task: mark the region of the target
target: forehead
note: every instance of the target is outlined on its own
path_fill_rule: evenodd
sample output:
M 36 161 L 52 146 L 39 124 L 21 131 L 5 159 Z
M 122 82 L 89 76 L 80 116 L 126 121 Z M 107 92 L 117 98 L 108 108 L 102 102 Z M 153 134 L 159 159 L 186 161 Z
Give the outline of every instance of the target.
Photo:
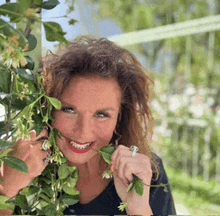
M 88 106 L 93 107 L 97 107 L 102 108 L 102 106 L 116 106 L 120 105 L 121 101 L 121 97 L 122 95 L 120 87 L 117 81 L 113 78 L 108 78 L 106 79 L 98 77 L 77 77 L 72 79 L 70 83 L 61 96 L 61 101 L 68 103 L 72 103 L 83 108 L 83 106 L 87 107 Z

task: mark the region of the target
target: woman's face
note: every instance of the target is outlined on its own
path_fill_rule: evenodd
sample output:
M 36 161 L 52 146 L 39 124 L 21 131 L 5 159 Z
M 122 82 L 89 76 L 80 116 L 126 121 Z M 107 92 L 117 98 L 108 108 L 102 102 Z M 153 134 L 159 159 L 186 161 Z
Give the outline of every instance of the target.
M 82 77 L 78 77 L 73 79 L 65 90 L 60 99 L 62 103 L 62 109 L 54 112 L 55 120 L 53 126 L 60 132 L 64 139 L 58 139 L 57 144 L 70 163 L 75 164 L 82 164 L 87 162 L 92 158 L 98 154 L 93 149 L 98 150 L 108 145 L 112 137 L 114 129 L 115 129 L 119 112 L 122 94 L 119 85 L 115 79 L 92 78 Z

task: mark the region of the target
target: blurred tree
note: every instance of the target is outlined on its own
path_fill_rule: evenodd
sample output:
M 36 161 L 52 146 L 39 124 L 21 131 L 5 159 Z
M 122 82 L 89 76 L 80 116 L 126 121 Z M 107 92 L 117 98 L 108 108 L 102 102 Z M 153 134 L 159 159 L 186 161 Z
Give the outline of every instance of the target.
M 220 2 L 219 0 L 208 1 L 204 0 L 195 1 L 191 0 L 171 0 L 167 1 L 155 0 L 94 0 L 90 0 L 90 1 L 98 4 L 99 10 L 99 14 L 101 18 L 109 18 L 118 23 L 124 32 L 130 32 L 176 23 L 208 16 L 211 14 L 218 14 L 219 10 L 217 6 Z M 207 55 L 209 47 L 209 33 L 204 33 L 188 37 L 177 37 L 173 39 L 170 39 L 136 45 L 135 47 L 140 53 L 145 55 L 151 67 L 154 68 L 161 52 L 165 52 L 165 55 L 170 55 L 172 52 L 172 68 L 174 68 L 174 78 L 170 80 L 174 81 L 173 79 L 178 79 L 188 70 L 189 77 L 184 76 L 187 81 L 191 82 L 197 86 L 207 87 L 207 79 L 212 79 L 209 83 L 209 87 L 217 87 L 220 80 L 218 73 L 218 66 L 220 62 L 220 44 L 219 42 L 220 32 L 216 32 L 216 36 L 215 47 L 213 51 L 215 55 L 215 66 L 207 75 Z M 190 67 L 186 68 L 187 62 Z M 169 69 L 165 67 L 165 71 Z

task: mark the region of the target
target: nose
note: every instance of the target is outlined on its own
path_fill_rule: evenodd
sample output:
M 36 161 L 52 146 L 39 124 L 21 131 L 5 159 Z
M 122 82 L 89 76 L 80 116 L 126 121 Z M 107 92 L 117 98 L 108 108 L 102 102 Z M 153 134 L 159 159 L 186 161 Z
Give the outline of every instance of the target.
M 93 141 L 94 137 L 94 126 L 93 121 L 83 116 L 78 118 L 77 125 L 74 130 L 74 136 L 77 140 L 76 141 L 84 143 L 85 142 L 89 142 Z

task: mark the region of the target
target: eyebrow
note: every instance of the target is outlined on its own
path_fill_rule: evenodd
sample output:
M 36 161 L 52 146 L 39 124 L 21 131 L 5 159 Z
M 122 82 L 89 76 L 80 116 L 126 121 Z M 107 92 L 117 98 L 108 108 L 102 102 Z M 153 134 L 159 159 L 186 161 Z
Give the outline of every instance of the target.
M 107 108 L 99 109 L 95 112 L 111 111 L 115 111 L 117 110 L 111 107 L 105 107 Z M 69 104 L 69 103 L 62 101 L 60 102 L 62 102 L 62 106 L 69 106 L 77 110 L 76 106 L 72 105 Z

